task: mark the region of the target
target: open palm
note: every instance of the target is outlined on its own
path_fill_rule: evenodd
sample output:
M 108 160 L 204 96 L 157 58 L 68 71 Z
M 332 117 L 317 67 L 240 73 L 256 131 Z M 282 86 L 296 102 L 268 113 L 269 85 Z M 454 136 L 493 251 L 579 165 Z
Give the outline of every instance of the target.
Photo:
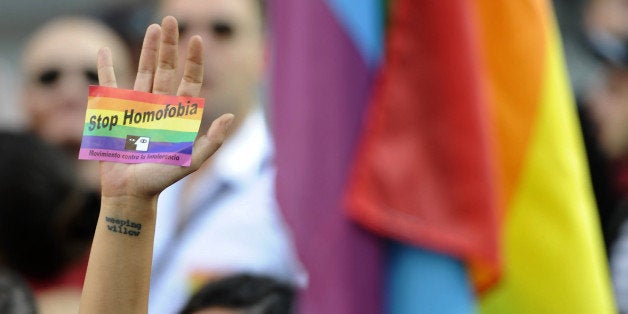
M 220 117 L 213 122 L 207 133 L 195 141 L 192 157 L 191 167 L 186 167 L 158 164 L 154 163 L 130 164 L 107 162 L 100 162 L 102 193 L 103 197 L 110 197 L 129 196 L 150 198 L 156 196 L 167 187 L 200 167 L 220 146 L 224 140 L 229 126 L 233 119 L 233 115 L 227 114 Z M 173 94 L 172 86 L 177 74 L 178 28 L 176 19 L 170 16 L 163 19 L 162 25 L 154 24 L 148 27 L 144 38 L 134 90 L 162 94 Z M 203 76 L 203 50 L 201 36 L 193 36 L 188 43 L 187 56 L 184 68 L 184 73 L 175 95 L 197 97 L 200 92 Z M 111 54 L 109 48 L 104 48 L 99 51 L 98 58 L 98 70 L 99 84 L 103 86 L 117 87 Z

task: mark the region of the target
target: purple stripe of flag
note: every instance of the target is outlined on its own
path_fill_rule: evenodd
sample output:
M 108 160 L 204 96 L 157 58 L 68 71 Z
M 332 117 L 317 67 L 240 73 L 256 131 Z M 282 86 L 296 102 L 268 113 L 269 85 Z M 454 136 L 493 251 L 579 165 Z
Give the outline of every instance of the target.
M 309 274 L 309 286 L 300 296 L 298 313 L 309 314 L 322 313 L 371 314 L 382 313 L 382 244 L 379 238 L 359 227 L 351 221 L 342 205 L 342 198 L 355 144 L 367 102 L 373 74 L 341 25 L 323 0 L 276 0 L 271 2 L 271 17 L 274 39 L 272 105 L 273 129 L 276 141 L 277 181 L 278 201 L 293 232 L 299 254 Z
M 84 136 L 81 146 L 82 149 L 104 149 L 111 150 L 126 151 L 125 148 L 126 139 L 121 138 L 97 136 Z M 149 149 L 146 153 L 175 152 L 185 154 L 192 154 L 193 142 L 180 142 L 176 143 L 164 142 L 149 142 Z

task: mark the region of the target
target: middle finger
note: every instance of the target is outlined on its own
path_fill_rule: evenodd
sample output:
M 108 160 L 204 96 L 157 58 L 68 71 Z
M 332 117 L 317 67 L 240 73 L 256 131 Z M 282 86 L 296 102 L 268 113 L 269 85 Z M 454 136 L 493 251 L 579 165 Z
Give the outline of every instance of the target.
M 177 22 L 175 18 L 171 16 L 167 16 L 162 21 L 162 27 L 161 44 L 159 49 L 158 64 L 153 84 L 153 93 L 158 94 L 172 94 L 173 84 L 176 77 L 178 46 L 179 35 Z

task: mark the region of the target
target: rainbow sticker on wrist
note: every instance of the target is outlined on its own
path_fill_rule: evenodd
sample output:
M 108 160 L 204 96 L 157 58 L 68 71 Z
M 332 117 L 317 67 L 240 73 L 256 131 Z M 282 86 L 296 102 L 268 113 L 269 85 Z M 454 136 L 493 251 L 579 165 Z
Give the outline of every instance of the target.
M 201 122 L 205 99 L 201 98 L 164 95 L 100 86 L 90 86 L 88 104 L 82 141 L 78 159 L 108 161 L 126 163 L 158 163 L 185 166 L 190 165 L 194 140 L 196 139 Z

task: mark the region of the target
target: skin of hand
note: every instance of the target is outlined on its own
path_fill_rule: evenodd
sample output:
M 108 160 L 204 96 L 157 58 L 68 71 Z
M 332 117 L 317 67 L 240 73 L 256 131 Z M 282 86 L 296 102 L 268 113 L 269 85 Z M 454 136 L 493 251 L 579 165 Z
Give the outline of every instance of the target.
M 159 193 L 175 182 L 198 169 L 221 145 L 225 139 L 234 116 L 230 114 L 225 114 L 214 120 L 206 134 L 197 138 L 194 144 L 191 166 L 187 167 L 149 163 L 131 164 L 100 162 L 101 185 L 102 189 L 101 210 L 92 246 L 79 312 L 84 313 L 147 313 L 157 200 Z M 172 82 L 177 78 L 178 26 L 175 18 L 168 16 L 163 19 L 161 25 L 151 24 L 147 29 L 142 48 L 134 90 L 162 94 L 173 94 Z M 203 77 L 203 44 L 200 36 L 192 36 L 189 41 L 182 79 L 175 95 L 197 97 L 200 93 Z M 117 87 L 110 49 L 104 48 L 98 52 L 98 73 L 100 86 Z M 132 236 L 119 232 L 120 223 L 126 221 L 138 227 Z
M 102 197 L 134 196 L 144 198 L 151 198 L 156 196 L 167 187 L 197 169 L 219 148 L 228 132 L 228 128 L 233 120 L 233 115 L 225 114 L 215 120 L 206 134 L 197 139 L 194 145 L 191 167 L 171 166 L 151 163 L 135 164 L 129 164 L 106 162 L 101 162 Z M 155 24 L 149 26 L 146 32 L 140 58 L 134 90 L 162 94 L 172 94 L 171 88 L 172 82 L 176 78 L 178 46 L 178 28 L 176 20 L 169 16 L 163 19 L 162 26 Z M 175 95 L 197 97 L 200 93 L 203 77 L 203 50 L 201 36 L 193 36 L 189 42 L 183 77 Z M 98 73 L 101 86 L 116 87 L 116 83 L 111 56 L 109 48 L 102 48 L 98 55 Z

